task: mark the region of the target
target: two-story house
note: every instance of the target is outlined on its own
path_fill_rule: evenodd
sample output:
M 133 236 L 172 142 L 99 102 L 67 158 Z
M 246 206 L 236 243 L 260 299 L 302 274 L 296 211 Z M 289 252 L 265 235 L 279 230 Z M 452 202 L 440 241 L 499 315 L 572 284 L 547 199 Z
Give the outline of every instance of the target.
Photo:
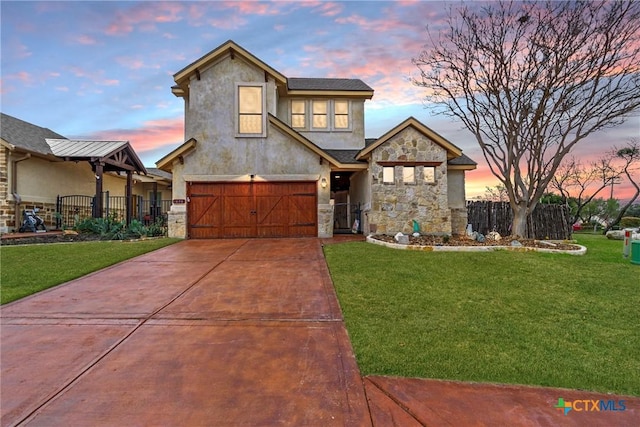
M 413 231 L 413 221 L 417 221 L 423 233 L 443 234 L 462 233 L 466 225 L 464 173 L 477 167 L 459 148 L 414 118 L 407 119 L 378 139 L 365 139 L 364 103 L 373 97 L 374 90 L 359 79 L 311 78 L 288 78 L 232 41 L 228 41 L 176 73 L 172 94 L 185 100 L 185 143 L 157 162 L 158 168 L 173 173 L 173 201 L 168 220 L 170 236 L 198 238 L 313 236 L 328 237 L 338 230 L 350 229 L 387 234 Z

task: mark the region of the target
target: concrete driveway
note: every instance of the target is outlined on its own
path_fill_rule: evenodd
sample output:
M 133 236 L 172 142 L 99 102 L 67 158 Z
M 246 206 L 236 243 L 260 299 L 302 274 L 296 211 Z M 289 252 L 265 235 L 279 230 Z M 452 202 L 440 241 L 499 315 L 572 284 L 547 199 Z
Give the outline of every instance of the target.
M 2 307 L 2 343 L 1 424 L 39 426 L 157 425 L 170 426 L 248 425 L 254 426 L 281 425 L 372 425 L 363 386 L 318 239 L 185 241 L 131 260 Z
M 142 256 L 2 307 L 1 314 L 0 425 L 57 426 L 404 426 L 444 425 L 467 426 L 640 426 L 640 398 L 562 389 L 373 376 L 361 380 L 318 239 L 280 239 L 276 240 L 244 240 L 186 241 Z M 611 411 L 587 411 L 584 406 L 598 400 L 618 405 Z M 557 407 L 559 398 L 579 404 L 568 414 Z

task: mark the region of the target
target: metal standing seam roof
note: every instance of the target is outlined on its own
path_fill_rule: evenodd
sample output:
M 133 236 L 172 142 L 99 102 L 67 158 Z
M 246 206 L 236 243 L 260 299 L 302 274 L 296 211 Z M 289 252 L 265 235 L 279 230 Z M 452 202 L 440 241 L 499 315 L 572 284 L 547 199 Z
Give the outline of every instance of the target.
M 288 90 L 298 90 L 341 91 L 362 91 L 373 92 L 373 89 L 359 79 L 333 78 L 287 78 Z
M 48 139 L 46 141 L 54 155 L 61 157 L 105 157 L 127 145 L 129 141 L 100 141 L 78 140 L 56 139 Z

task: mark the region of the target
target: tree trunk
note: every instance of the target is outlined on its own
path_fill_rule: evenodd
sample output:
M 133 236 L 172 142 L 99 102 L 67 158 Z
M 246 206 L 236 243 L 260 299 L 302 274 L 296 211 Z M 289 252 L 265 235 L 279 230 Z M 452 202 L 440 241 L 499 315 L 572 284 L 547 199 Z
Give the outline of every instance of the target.
M 512 236 L 527 237 L 526 233 L 528 212 L 527 208 L 526 203 L 513 205 L 512 207 L 513 213 L 513 217 L 511 231 Z

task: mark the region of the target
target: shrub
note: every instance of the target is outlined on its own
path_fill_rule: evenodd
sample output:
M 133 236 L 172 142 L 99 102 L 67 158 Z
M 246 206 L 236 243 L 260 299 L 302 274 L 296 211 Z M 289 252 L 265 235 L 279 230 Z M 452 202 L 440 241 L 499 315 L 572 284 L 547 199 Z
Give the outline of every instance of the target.
M 640 217 L 623 217 L 620 222 L 620 226 L 623 228 L 636 228 L 640 227 Z
M 101 239 L 108 240 L 118 240 L 133 239 L 143 237 L 165 236 L 165 229 L 162 218 L 158 218 L 155 223 L 148 226 L 133 218 L 128 228 L 125 221 L 117 221 L 115 217 L 105 218 L 86 218 L 77 222 L 74 228 L 77 232 L 99 235 Z

